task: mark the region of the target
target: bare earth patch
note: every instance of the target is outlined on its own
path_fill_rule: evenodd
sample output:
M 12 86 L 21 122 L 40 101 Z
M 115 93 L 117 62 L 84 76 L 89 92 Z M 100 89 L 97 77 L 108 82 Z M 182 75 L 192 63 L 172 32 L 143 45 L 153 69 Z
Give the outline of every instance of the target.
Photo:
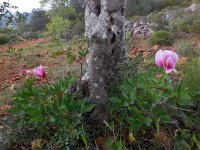
M 50 41 L 52 39 L 48 38 L 39 38 L 41 39 L 34 40 L 22 41 L 18 44 L 11 45 L 13 48 L 18 49 L 22 48 L 26 48 L 42 43 L 46 43 Z M 9 50 L 9 45 L 0 45 L 0 52 Z

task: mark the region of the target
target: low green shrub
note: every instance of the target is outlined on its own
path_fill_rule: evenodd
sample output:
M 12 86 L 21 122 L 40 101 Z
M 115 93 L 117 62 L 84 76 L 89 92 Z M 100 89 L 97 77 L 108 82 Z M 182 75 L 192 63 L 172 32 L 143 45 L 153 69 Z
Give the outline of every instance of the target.
M 9 42 L 9 38 L 7 34 L 4 34 L 0 33 L 0 45 L 3 45 Z
M 149 40 L 149 43 L 152 45 L 158 45 L 156 44 L 161 45 L 171 45 L 174 41 L 173 37 L 172 36 L 169 32 L 165 31 L 160 31 L 153 33 Z
M 198 57 L 195 58 L 190 58 L 189 62 L 186 65 L 183 69 L 184 76 L 183 79 L 188 86 L 189 89 L 188 89 L 190 93 L 195 93 L 193 94 L 195 97 L 200 96 L 200 75 L 199 77 L 200 73 L 200 58 Z M 198 98 L 197 98 L 199 102 L 200 104 L 200 99 Z
M 188 42 L 184 42 L 182 45 L 181 50 L 182 51 L 180 51 L 183 56 L 191 58 L 193 57 L 197 57 L 198 55 L 197 51 L 195 49 L 192 44 Z
M 54 40 L 59 41 L 60 41 L 60 39 L 65 37 L 67 33 L 68 32 L 69 32 L 72 22 L 68 20 L 64 20 L 62 17 L 56 16 L 57 17 L 53 17 L 50 22 L 47 26 L 47 28 L 49 35 L 51 35 L 52 36 Z
M 38 39 L 39 38 L 39 34 L 36 32 L 26 32 L 22 34 L 22 38 L 28 40 Z
M 10 40 L 11 41 L 15 42 L 17 39 L 18 35 L 16 33 L 12 33 L 8 35 L 8 36 Z
M 150 19 L 151 20 L 156 23 L 157 23 L 157 26 L 155 27 L 155 31 L 164 30 L 165 30 L 167 25 L 168 25 L 168 21 L 164 19 L 163 15 L 164 17 L 164 12 L 163 11 L 159 11 L 159 12 L 156 11 L 154 12 L 149 15 Z
M 168 31 L 174 35 L 172 36 L 177 36 L 182 32 L 189 32 L 189 25 L 186 21 L 186 20 L 179 18 L 174 20 L 169 21 L 169 23 L 167 27 Z
M 94 105 L 86 105 L 86 99 L 77 99 L 77 95 L 71 93 L 69 88 L 71 87 L 75 80 L 75 78 L 69 77 L 67 78 L 62 78 L 59 82 L 52 85 L 48 85 L 38 86 L 34 85 L 34 79 L 27 82 L 23 87 L 14 97 L 14 106 L 11 112 L 15 119 L 14 127 L 12 132 L 10 134 L 11 139 L 10 139 L 12 143 L 30 143 L 34 139 L 43 139 L 48 140 L 47 147 L 56 147 L 59 149 L 66 149 L 72 147 L 77 144 L 78 140 L 81 140 L 80 134 L 82 130 L 82 118 L 83 114 L 91 111 L 94 107 Z
M 193 20 L 193 25 L 191 26 L 191 30 L 196 33 L 200 34 L 200 16 L 198 17 L 197 18 Z

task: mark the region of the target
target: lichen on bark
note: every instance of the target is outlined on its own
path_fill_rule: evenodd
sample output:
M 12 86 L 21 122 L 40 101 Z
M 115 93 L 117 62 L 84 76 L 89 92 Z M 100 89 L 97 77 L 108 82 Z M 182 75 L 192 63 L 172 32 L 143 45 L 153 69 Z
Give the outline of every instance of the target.
M 85 16 L 85 34 L 89 40 L 89 52 L 88 65 L 86 69 L 86 73 L 88 76 L 89 82 L 90 96 L 88 102 L 96 104 L 96 107 L 92 113 L 90 119 L 98 121 L 103 121 L 107 116 L 107 106 L 109 100 L 107 90 L 106 92 L 107 83 L 111 74 L 115 74 L 115 69 L 116 65 L 123 62 L 126 58 L 125 39 L 125 10 L 126 0 L 85 0 L 86 5 Z

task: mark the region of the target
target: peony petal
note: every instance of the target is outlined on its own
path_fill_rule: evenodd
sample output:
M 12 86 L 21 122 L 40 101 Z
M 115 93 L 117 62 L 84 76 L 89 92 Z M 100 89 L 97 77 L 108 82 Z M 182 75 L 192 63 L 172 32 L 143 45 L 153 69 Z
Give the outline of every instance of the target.
M 166 68 L 165 72 L 166 70 L 166 73 L 171 73 L 169 72 L 174 71 L 176 73 L 177 72 L 175 68 Z
M 171 51 L 169 50 L 164 50 L 163 53 L 163 59 L 165 60 L 169 57 L 171 57 Z
M 45 78 L 46 77 L 45 68 L 42 66 L 40 66 L 34 69 L 34 74 L 39 77 Z
M 32 69 L 30 70 L 25 70 L 25 73 L 28 74 L 34 74 L 34 70 Z
M 170 50 L 164 50 L 163 53 L 163 58 L 166 59 L 169 57 L 173 57 L 172 58 L 175 64 L 177 63 L 179 59 L 177 54 L 174 52 Z
M 164 66 L 163 65 L 163 52 L 164 51 L 160 50 L 156 52 L 155 57 L 155 63 L 160 67 Z
M 166 66 L 164 67 L 168 68 L 172 68 L 176 65 L 175 64 L 173 60 L 172 57 L 168 57 L 166 60 Z
M 178 55 L 174 52 L 172 52 L 173 54 L 172 58 L 175 64 L 177 63 L 179 59 Z

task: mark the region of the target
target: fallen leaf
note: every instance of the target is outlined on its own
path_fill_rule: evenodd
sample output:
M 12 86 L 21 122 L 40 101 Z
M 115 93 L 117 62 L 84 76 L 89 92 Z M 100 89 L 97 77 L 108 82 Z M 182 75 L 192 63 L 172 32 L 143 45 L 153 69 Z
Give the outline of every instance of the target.
M 170 146 L 171 140 L 165 132 L 160 132 L 159 134 L 157 133 L 154 134 L 155 139 L 158 141 L 159 141 L 167 147 Z
M 15 86 L 15 84 L 12 84 L 11 88 L 9 89 L 13 90 Z
M 129 141 L 132 143 L 136 142 L 136 140 L 132 132 L 130 132 L 129 135 Z
M 4 111 L 10 109 L 12 107 L 9 105 L 5 105 L 0 107 L 0 111 Z
M 105 143 L 105 138 L 103 137 L 97 137 L 96 142 L 98 146 L 99 149 L 103 150 L 107 150 Z

